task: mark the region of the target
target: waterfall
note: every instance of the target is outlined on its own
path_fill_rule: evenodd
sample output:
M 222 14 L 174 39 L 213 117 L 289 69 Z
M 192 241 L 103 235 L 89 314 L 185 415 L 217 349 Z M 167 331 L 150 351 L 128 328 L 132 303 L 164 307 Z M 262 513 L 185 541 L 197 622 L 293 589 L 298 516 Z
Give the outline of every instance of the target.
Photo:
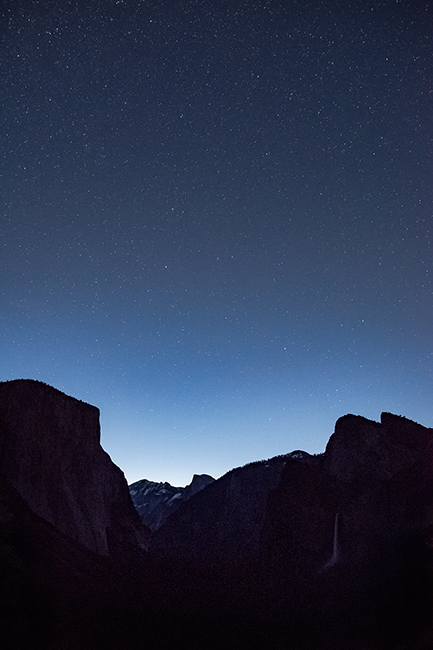
M 339 559 L 339 548 L 338 537 L 339 515 L 338 511 L 335 516 L 334 525 L 333 548 L 333 552 L 331 557 L 329 561 L 325 565 L 324 569 L 328 568 L 336 564 Z

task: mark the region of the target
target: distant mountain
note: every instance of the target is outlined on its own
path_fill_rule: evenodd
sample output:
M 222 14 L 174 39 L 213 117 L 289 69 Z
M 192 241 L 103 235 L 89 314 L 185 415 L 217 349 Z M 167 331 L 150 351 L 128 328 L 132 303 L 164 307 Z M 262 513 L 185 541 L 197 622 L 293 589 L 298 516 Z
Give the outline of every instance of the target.
M 143 522 L 153 531 L 157 530 L 165 521 L 169 515 L 173 513 L 179 506 L 216 479 L 206 474 L 198 475 L 195 474 L 190 484 L 185 487 L 175 487 L 166 482 L 155 482 L 144 479 L 129 485 L 129 489 L 132 501 Z

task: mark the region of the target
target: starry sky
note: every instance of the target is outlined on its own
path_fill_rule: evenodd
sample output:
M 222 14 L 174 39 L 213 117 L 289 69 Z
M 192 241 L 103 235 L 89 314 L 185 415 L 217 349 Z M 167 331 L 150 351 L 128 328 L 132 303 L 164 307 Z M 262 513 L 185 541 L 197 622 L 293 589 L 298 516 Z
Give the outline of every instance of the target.
M 35 378 L 101 408 L 101 444 L 131 482 L 144 478 L 185 486 L 196 472 L 219 476 L 234 467 L 297 449 L 322 453 L 338 417 L 350 412 L 378 420 L 382 411 L 392 411 L 433 427 L 432 187 L 433 183 L 433 7 L 429 1 L 406 0 L 5 0 L 1 8 L 0 221 L 0 380 Z

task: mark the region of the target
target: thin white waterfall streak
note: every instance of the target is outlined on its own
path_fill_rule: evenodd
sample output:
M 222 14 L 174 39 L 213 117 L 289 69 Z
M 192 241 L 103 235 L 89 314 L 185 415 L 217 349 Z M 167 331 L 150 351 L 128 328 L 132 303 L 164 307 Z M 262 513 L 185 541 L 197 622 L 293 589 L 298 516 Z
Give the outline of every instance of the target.
M 339 515 L 340 513 L 337 512 L 335 517 L 334 526 L 333 548 L 333 552 L 332 556 L 328 562 L 326 563 L 325 568 L 328 568 L 336 564 L 339 558 L 339 548 L 338 537 Z

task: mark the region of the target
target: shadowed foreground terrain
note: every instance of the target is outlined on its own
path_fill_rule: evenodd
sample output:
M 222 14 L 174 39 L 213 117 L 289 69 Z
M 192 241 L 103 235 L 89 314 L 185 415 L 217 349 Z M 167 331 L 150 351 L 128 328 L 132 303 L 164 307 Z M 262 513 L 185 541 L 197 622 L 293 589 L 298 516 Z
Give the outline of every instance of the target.
M 401 417 L 384 413 L 379 424 L 351 414 L 339 419 L 324 454 L 313 456 L 301 451 L 238 468 L 206 486 L 175 509 L 153 533 L 143 524 L 134 508 L 123 475 L 99 445 L 99 411 L 40 382 L 19 380 L 0 384 L 0 648 L 26 650 L 148 649 L 263 648 L 294 650 L 430 650 L 433 646 L 432 582 L 433 512 L 433 431 Z

